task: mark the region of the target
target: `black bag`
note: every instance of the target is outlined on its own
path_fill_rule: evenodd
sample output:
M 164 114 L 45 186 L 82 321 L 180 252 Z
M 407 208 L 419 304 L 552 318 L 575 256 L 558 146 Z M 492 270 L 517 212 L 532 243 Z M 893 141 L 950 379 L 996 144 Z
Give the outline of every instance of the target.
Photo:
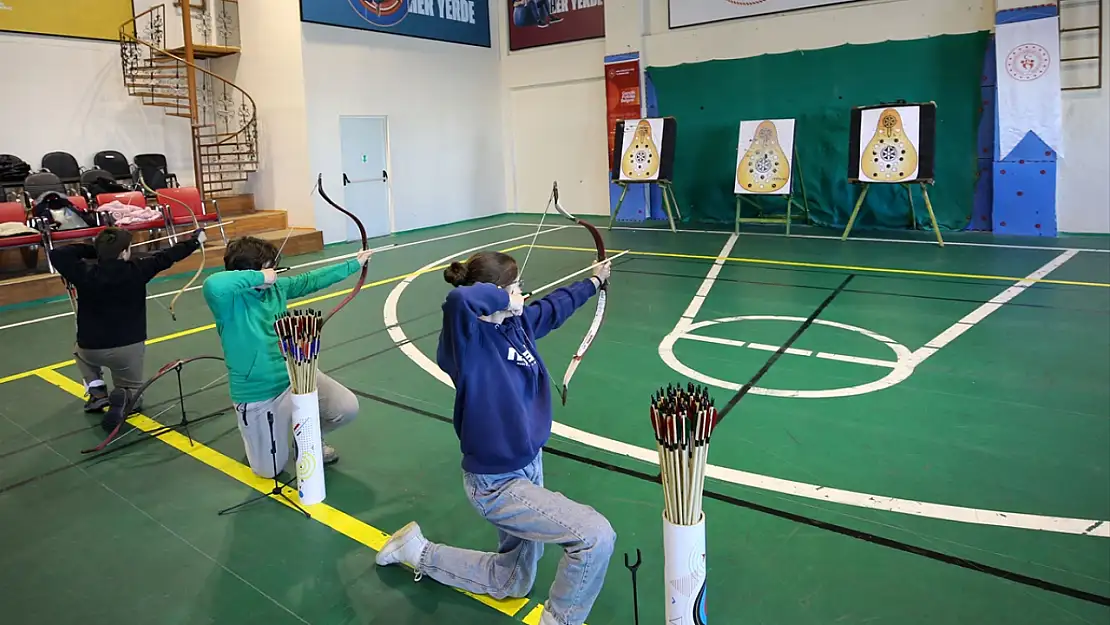
M 36 217 L 46 219 L 52 230 L 57 231 L 73 230 L 98 226 L 95 216 L 71 203 L 68 198 L 55 192 L 47 192 L 36 201 L 32 213 Z

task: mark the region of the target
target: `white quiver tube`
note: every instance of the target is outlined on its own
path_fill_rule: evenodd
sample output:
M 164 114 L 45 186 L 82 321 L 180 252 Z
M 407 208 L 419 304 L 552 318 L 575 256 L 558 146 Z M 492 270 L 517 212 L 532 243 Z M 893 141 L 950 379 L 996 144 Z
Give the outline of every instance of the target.
M 323 459 L 323 446 L 320 422 L 318 392 L 314 390 L 307 394 L 292 394 L 292 422 L 297 454 L 296 463 L 298 482 L 298 494 L 302 505 L 312 505 L 324 501 L 326 494 Z
M 703 625 L 707 624 L 706 584 L 707 578 L 705 517 L 704 512 L 696 525 L 678 525 L 671 523 L 663 514 L 665 591 L 666 603 L 665 612 L 667 625 Z

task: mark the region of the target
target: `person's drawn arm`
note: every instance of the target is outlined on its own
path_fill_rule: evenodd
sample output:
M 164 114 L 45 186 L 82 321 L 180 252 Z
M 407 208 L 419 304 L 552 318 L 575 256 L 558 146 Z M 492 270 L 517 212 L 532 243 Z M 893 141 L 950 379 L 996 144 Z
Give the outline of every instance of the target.
M 537 301 L 529 303 L 524 309 L 524 314 L 533 331 L 535 340 L 542 338 L 552 331 L 558 328 L 592 297 L 596 294 L 598 288 L 596 278 L 591 278 L 558 289 Z
M 362 265 L 357 259 L 353 258 L 344 262 L 328 266 L 291 277 L 283 277 L 278 279 L 275 284 L 282 290 L 288 300 L 303 297 L 337 283 L 359 271 Z

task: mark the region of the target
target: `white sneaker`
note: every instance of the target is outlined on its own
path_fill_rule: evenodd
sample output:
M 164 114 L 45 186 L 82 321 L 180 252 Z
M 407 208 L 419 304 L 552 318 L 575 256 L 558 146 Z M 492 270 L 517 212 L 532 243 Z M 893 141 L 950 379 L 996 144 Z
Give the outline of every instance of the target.
M 419 526 L 414 520 L 393 534 L 377 555 L 375 561 L 378 566 L 386 566 L 396 564 L 406 564 L 417 571 L 416 581 L 420 580 L 421 574 L 418 567 L 425 547 L 428 541 L 423 537 Z

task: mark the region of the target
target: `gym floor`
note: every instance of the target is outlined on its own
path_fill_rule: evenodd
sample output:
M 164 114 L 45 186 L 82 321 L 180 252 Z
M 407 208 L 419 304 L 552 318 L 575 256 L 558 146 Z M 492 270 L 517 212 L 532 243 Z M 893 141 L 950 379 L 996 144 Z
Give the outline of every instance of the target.
M 545 452 L 546 484 L 605 513 L 618 533 L 618 545 L 590 625 L 633 625 L 631 579 L 622 554 L 640 552 L 640 623 L 663 622 L 661 505 L 647 405 L 654 388 L 691 379 L 707 382 L 719 406 L 781 350 L 781 355 L 723 423 L 712 443 L 706 501 L 710 619 L 723 624 L 1109 623 L 1110 604 L 1110 240 L 1097 238 L 1019 240 L 951 233 L 943 250 L 922 233 L 899 240 L 840 240 L 829 233 L 799 227 L 790 239 L 765 230 L 742 233 L 619 227 L 603 234 L 612 253 L 633 250 L 615 261 L 606 321 L 573 381 L 566 406 L 555 406 L 556 433 Z M 103 458 L 79 453 L 103 437 L 95 418 L 82 414 L 79 375 L 71 361 L 73 320 L 65 300 L 0 310 L 0 520 L 0 602 L 9 623 L 296 624 L 534 624 L 559 560 L 558 548 L 548 549 L 532 597 L 514 602 L 467 596 L 400 568 L 376 569 L 372 559 L 391 531 L 416 518 L 430 539 L 470 548 L 494 548 L 495 532 L 471 510 L 461 487 L 458 446 L 450 421 L 453 394 L 433 364 L 443 296 L 442 263 L 476 249 L 510 250 L 522 262 L 537 225 L 514 215 L 390 237 L 397 246 L 375 255 L 365 289 L 326 329 L 321 368 L 360 395 L 360 419 L 329 437 L 343 458 L 327 475 L 327 499 L 307 519 L 274 497 L 221 517 L 217 512 L 271 489 L 247 470 L 219 361 L 196 360 L 180 370 L 189 418 L 207 420 L 154 440 L 133 431 Z M 177 358 L 223 354 L 202 297 L 195 289 L 179 299 L 175 323 L 165 309 L 170 296 L 150 299 L 147 375 Z M 591 264 L 592 241 L 583 229 L 549 214 L 523 276 L 526 291 Z M 539 346 L 552 375 L 559 378 L 593 317 L 593 301 Z M 175 373 L 152 385 L 133 428 L 145 431 L 180 420 Z M 354 283 L 354 277 L 306 305 L 329 311 Z M 353 243 L 286 261 L 295 264 L 350 252 Z M 174 293 L 188 275 L 152 283 L 150 293 Z M 804 324 L 806 329 L 784 352 L 779 348 Z

